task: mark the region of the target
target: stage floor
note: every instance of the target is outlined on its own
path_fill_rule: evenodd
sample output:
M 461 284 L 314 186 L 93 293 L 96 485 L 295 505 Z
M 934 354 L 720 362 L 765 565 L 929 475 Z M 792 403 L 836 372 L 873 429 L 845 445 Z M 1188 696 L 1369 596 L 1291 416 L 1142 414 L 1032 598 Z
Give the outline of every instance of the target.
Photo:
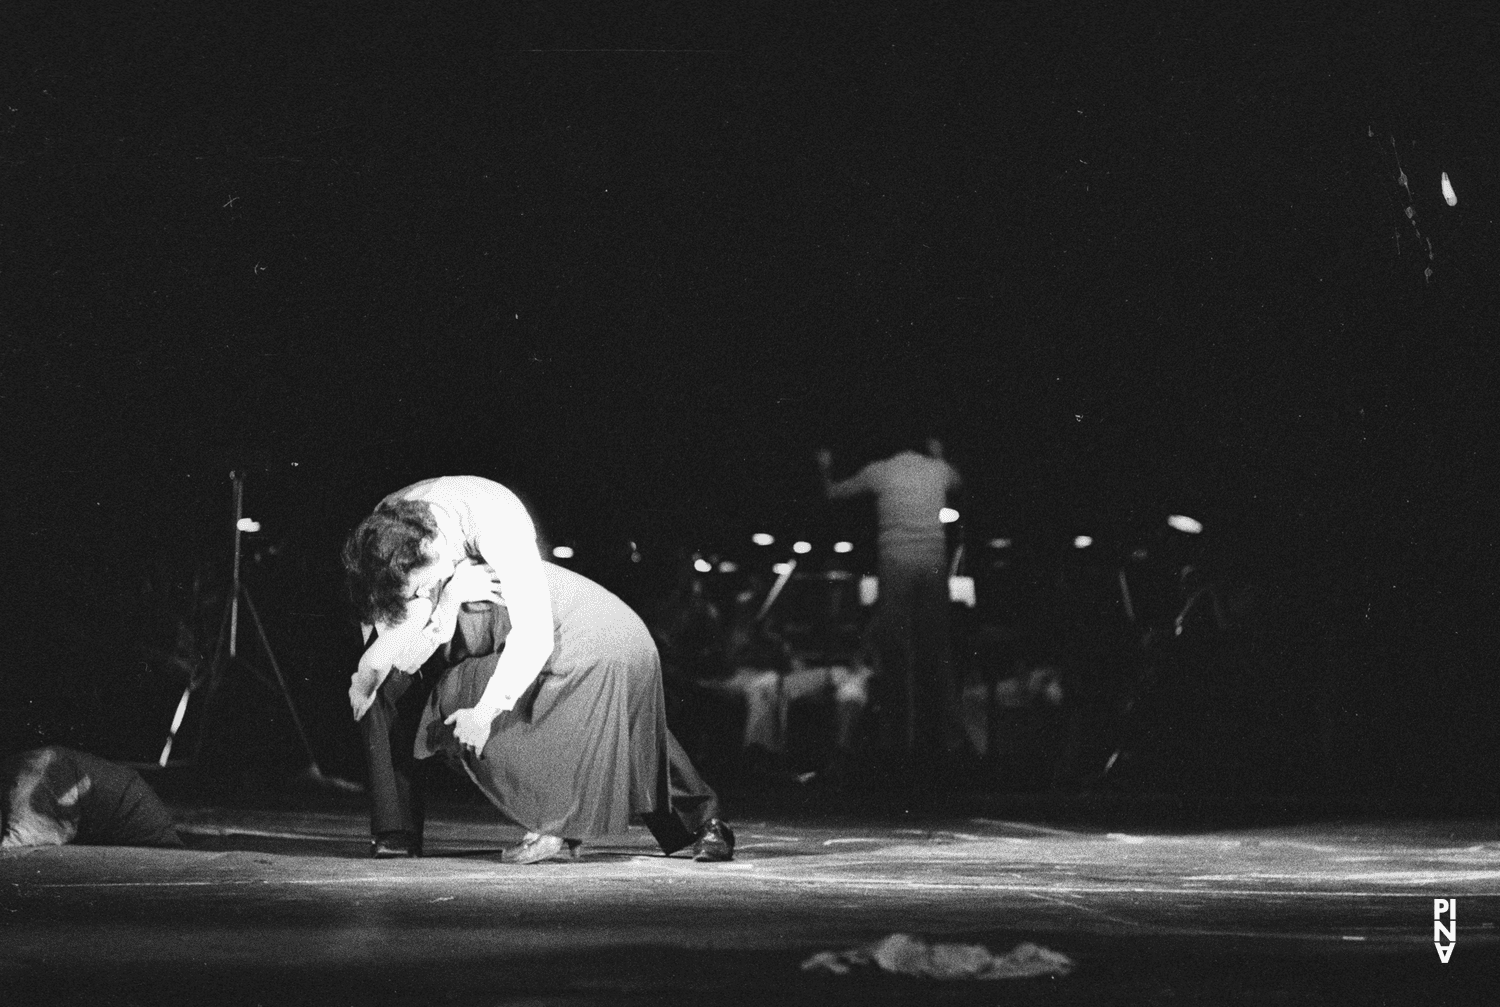
M 427 858 L 369 861 L 365 818 L 348 806 L 342 810 L 179 810 L 192 845 L 184 850 L 66 847 L 0 854 L 0 999 L 9 1004 L 72 1003 L 359 1004 L 421 1002 L 464 1004 L 973 1003 L 1083 1004 L 1494 1003 L 1500 993 L 1500 837 L 1494 820 L 1339 822 L 1172 834 L 1058 826 L 1006 816 L 864 817 L 798 813 L 734 821 L 740 844 L 735 862 L 713 865 L 660 856 L 644 829 L 594 843 L 581 861 L 524 867 L 501 864 L 498 851 L 520 837 L 479 807 L 441 808 L 429 823 Z M 999 954 L 1026 940 L 1069 955 L 1078 966 L 1067 978 L 947 983 L 876 974 L 837 977 L 803 972 L 799 964 L 817 951 L 846 949 L 895 932 L 987 946 Z M 1443 965 L 1433 944 L 1433 899 L 1458 898 L 1457 948 Z

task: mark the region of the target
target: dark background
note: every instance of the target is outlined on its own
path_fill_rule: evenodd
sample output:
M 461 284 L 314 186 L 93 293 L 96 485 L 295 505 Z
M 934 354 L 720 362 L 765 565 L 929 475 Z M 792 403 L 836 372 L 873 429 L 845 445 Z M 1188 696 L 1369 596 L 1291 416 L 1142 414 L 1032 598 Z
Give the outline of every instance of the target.
M 0 314 L 8 601 L 1 686 L 6 747 L 67 739 L 119 758 L 153 758 L 180 684 L 141 657 L 183 614 L 213 610 L 229 564 L 230 469 L 247 470 L 247 511 L 266 528 L 245 547 L 252 590 L 329 761 L 357 769 L 341 699 L 353 635 L 338 592 L 340 538 L 385 492 L 435 473 L 482 473 L 521 492 L 550 540 L 576 543 L 580 567 L 627 594 L 622 552 L 739 548 L 753 529 L 870 541 L 868 512 L 822 504 L 810 452 L 828 443 L 849 472 L 893 417 L 935 424 L 969 483 L 964 522 L 970 542 L 1011 534 L 1043 555 L 1083 531 L 1118 553 L 1176 511 L 1203 519 L 1225 566 L 1260 589 L 1263 662 L 1279 669 L 1283 707 L 1305 710 L 1319 767 L 1296 787 L 1483 805 L 1496 800 L 1494 512 L 1489 494 L 1497 308 L 1495 15 L 1478 4 L 1456 17 L 1411 5 L 1119 10 L 1089 2 L 882 6 L 736 5 L 225 4 L 166 1 L 100 14 L 15 11 L 0 15 Z M 1449 209 L 1438 186 L 1446 170 L 1461 201 Z

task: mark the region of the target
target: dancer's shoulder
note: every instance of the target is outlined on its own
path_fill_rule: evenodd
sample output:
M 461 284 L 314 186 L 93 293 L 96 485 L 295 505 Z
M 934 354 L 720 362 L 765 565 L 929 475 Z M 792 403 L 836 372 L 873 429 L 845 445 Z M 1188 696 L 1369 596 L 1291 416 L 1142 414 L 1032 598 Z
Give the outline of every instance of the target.
M 484 477 L 471 475 L 455 475 L 435 477 L 420 481 L 390 494 L 386 500 L 415 500 L 452 506 L 468 502 L 484 500 L 521 503 L 516 494 L 498 482 Z

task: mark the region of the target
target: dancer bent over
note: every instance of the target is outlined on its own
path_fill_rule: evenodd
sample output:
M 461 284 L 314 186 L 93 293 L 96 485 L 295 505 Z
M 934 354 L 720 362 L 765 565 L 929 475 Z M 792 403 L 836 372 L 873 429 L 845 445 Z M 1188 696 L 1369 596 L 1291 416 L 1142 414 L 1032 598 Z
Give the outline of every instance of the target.
M 540 560 L 530 519 L 517 498 L 498 484 L 475 477 L 449 477 L 418 484 L 387 498 L 352 534 L 343 553 L 356 610 L 375 632 L 351 684 L 351 700 L 365 736 L 371 776 L 373 849 L 375 856 L 420 855 L 422 823 L 421 793 L 414 776 L 415 760 L 440 753 L 457 762 L 501 811 L 530 831 L 510 860 L 528 863 L 550 858 L 597 835 L 622 831 L 632 813 L 639 813 L 667 854 L 691 845 L 698 860 L 729 860 L 733 851 L 733 831 L 717 817 L 717 799 L 666 728 L 659 658 L 646 626 L 619 598 L 584 577 Z

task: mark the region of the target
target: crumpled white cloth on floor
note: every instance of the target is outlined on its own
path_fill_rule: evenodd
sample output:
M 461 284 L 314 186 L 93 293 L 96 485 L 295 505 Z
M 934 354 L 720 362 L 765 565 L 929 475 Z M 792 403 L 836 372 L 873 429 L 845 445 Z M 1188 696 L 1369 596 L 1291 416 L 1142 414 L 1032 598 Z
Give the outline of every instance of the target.
M 931 944 L 909 934 L 895 933 L 868 945 L 840 952 L 820 952 L 802 963 L 802 970 L 845 975 L 858 968 L 874 967 L 889 973 L 944 980 L 985 980 L 1069 975 L 1076 964 L 1067 956 L 1030 942 L 1023 942 L 1006 954 L 997 956 L 981 945 Z

